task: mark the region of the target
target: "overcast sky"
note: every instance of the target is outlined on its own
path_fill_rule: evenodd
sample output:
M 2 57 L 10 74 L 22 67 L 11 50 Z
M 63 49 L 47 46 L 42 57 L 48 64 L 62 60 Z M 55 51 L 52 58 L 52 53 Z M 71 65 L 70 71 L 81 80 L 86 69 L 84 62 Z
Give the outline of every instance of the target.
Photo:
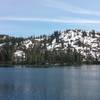
M 63 30 L 71 28 L 71 29 L 76 28 L 86 29 L 87 30 L 94 29 L 98 31 L 100 31 L 100 0 L 0 0 L 0 34 L 6 34 L 18 36 L 26 36 L 40 34 L 49 34 L 53 32 L 55 30 Z

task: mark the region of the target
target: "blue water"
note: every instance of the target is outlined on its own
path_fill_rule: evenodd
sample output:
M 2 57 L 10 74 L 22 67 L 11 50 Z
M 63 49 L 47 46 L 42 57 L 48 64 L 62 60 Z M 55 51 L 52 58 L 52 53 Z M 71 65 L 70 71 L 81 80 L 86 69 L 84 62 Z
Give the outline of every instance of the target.
M 55 68 L 0 68 L 0 100 L 100 100 L 100 66 L 83 66 L 81 67 L 73 67 Z

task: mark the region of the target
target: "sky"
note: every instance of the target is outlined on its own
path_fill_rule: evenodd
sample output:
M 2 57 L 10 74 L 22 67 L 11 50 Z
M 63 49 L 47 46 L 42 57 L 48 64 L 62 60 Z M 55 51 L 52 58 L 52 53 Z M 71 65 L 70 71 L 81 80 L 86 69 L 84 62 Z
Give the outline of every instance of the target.
M 0 34 L 6 34 L 16 36 L 27 36 L 45 34 L 50 34 L 57 30 L 62 31 L 68 29 L 78 29 L 76 28 L 88 30 L 95 29 L 96 31 L 100 31 L 100 0 L 0 0 Z

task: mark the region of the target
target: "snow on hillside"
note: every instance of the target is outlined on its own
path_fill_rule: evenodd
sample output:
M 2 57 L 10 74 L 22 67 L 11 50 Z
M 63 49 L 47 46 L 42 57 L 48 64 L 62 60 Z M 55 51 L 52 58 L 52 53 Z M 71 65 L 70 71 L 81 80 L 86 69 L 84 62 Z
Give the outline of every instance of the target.
M 1 43 L 0 46 L 1 48 L 4 44 L 5 46 L 5 43 Z
M 24 49 L 33 48 L 35 45 L 35 47 L 39 47 L 40 45 L 40 48 L 43 47 L 49 51 L 58 50 L 68 50 L 66 49 L 70 46 L 71 49 L 74 50 L 75 50 L 80 53 L 85 57 L 83 58 L 87 58 L 87 56 L 91 56 L 94 59 L 98 59 L 100 62 L 100 33 L 93 31 L 95 30 L 89 31 L 80 30 L 74 29 L 76 30 L 68 30 L 61 32 L 54 32 L 54 34 L 52 34 L 52 35 L 45 38 L 27 39 L 23 39 L 25 40 L 20 43 L 22 44 L 20 44 L 16 42 L 16 44 L 19 44 L 17 45 L 16 46 L 16 50 L 19 49 L 19 50 L 23 50 L 24 47 Z M 18 53 L 14 55 L 21 55 L 20 53 L 22 52 L 17 51 L 19 52 L 15 52 Z M 2 44 L 1 42 L 0 47 L 5 44 L 3 42 Z M 4 40 L 4 36 L 1 36 L 1 41 L 3 37 Z
M 22 57 L 22 55 L 25 59 L 25 53 L 24 52 L 20 50 L 16 50 L 16 52 L 14 52 L 14 56 L 17 57 Z
M 17 62 L 25 61 L 26 56 L 24 51 L 20 50 L 16 50 L 14 53 L 13 58 L 14 56 L 14 61 Z
M 29 40 L 25 40 L 22 44 L 24 46 L 28 49 L 29 47 L 33 47 L 34 45 L 31 40 L 27 39 Z
M 73 30 L 68 30 L 70 31 L 65 31 L 60 33 L 58 37 L 56 38 L 56 37 L 52 40 L 51 44 L 47 46 L 47 49 L 52 51 L 54 49 L 58 50 L 58 48 L 63 48 L 61 49 L 66 50 L 69 45 L 73 48 L 77 50 L 78 53 L 79 51 L 82 55 L 86 56 L 87 54 L 92 56 L 94 58 L 98 58 L 100 61 L 100 34 L 99 34 L 95 32 L 90 31 L 89 33 L 89 31 Z M 58 38 L 60 42 L 57 42 L 57 39 Z M 62 45 L 63 43 L 63 47 Z

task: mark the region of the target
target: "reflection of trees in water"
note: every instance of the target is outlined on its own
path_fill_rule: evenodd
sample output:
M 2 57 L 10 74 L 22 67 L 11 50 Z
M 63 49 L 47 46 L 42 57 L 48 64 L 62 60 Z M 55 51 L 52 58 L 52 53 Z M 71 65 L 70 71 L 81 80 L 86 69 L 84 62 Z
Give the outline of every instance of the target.
M 83 100 L 84 97 L 84 100 L 92 100 L 93 97 L 93 100 L 98 100 L 100 99 L 95 99 L 100 97 L 99 92 L 100 94 L 100 88 L 99 90 L 100 84 L 99 85 L 100 77 L 100 73 L 99 69 L 95 67 L 95 69 L 94 70 L 92 65 L 92 68 L 88 68 L 90 67 L 84 69 L 71 67 L 69 68 L 57 68 L 39 69 L 18 69 L 10 71 L 7 70 L 6 73 L 1 74 L 2 71 L 0 71 L 0 99 L 3 100 Z M 3 75 L 6 74 L 6 76 Z
M 44 95 L 45 93 L 44 97 L 45 95 L 45 100 L 64 100 L 64 93 L 65 81 L 64 83 L 65 79 L 64 81 L 64 75 L 63 70 L 61 73 L 60 70 L 54 69 L 50 69 L 49 71 L 45 72 L 46 76 L 44 77 L 47 78 L 43 81 L 45 81 L 45 88 Z
M 2 100 L 10 100 L 12 94 L 12 98 L 13 97 L 14 89 L 14 85 L 9 84 L 5 83 L 1 83 L 3 84 L 0 83 L 0 98 Z

